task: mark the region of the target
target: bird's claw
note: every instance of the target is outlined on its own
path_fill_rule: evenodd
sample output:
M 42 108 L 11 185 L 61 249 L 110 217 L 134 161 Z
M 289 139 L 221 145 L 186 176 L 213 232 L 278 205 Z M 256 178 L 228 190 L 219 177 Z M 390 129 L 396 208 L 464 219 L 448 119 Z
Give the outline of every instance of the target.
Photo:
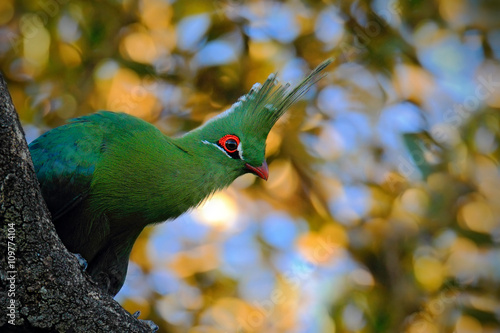
M 159 327 L 154 322 L 150 320 L 145 320 L 137 319 L 140 321 L 144 323 L 150 328 L 153 333 L 157 331 L 158 331 Z
M 83 256 L 78 253 L 71 253 L 74 255 L 83 271 L 87 270 L 88 264 L 87 262 Z
M 132 316 L 135 318 L 144 323 L 151 329 L 153 333 L 157 331 L 159 328 L 154 322 L 150 320 L 146 320 L 138 319 L 138 318 L 140 315 L 140 311 L 137 311 L 132 314 Z

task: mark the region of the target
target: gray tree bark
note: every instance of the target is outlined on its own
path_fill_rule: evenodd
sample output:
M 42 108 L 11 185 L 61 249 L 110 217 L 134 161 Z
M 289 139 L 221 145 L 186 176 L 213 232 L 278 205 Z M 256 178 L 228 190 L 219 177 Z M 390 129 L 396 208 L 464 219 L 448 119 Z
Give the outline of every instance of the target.
M 127 312 L 110 296 L 102 292 L 82 270 L 74 256 L 67 251 L 57 235 L 41 193 L 23 131 L 2 74 L 0 73 L 0 267 L 0 332 L 151 332 L 150 328 Z

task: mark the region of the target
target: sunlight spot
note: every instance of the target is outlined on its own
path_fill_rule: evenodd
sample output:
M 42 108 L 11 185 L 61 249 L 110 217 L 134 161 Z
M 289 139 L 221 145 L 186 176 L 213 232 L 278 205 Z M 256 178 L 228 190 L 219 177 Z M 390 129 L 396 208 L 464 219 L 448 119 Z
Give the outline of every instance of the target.
M 202 204 L 198 209 L 194 211 L 194 216 L 196 220 L 202 223 L 216 228 L 227 229 L 233 226 L 236 222 L 238 210 L 236 204 L 233 199 L 224 193 L 217 193 L 210 199 Z
M 428 256 L 424 256 L 416 259 L 414 263 L 414 268 L 415 276 L 418 282 L 426 289 L 430 291 L 434 291 L 438 289 L 442 285 L 444 277 L 444 268 L 441 262 L 434 258 Z
M 466 228 L 477 232 L 488 233 L 496 227 L 499 226 L 490 207 L 486 202 L 482 201 L 473 201 L 466 204 L 459 210 L 458 219 L 459 224 Z

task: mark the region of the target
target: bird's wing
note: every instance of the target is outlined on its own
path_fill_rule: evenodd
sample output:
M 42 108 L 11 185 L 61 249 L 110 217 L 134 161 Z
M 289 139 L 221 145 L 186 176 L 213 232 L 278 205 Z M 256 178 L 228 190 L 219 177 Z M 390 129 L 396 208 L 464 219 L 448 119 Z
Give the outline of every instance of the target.
M 37 176 L 41 187 L 44 198 L 55 222 L 67 214 L 84 201 L 89 194 L 93 173 L 101 155 L 101 148 L 105 145 L 104 136 L 101 126 L 87 117 L 83 117 L 63 126 L 51 130 L 32 142 L 29 147 Z

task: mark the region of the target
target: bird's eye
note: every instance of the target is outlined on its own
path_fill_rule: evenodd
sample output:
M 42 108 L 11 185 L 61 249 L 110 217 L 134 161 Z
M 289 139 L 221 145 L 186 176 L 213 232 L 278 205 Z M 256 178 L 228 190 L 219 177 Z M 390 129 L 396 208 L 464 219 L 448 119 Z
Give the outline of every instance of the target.
M 230 151 L 231 152 L 236 151 L 237 149 L 238 144 L 236 140 L 232 139 L 230 139 L 225 142 L 225 146 L 226 150 Z
M 226 135 L 219 140 L 219 145 L 225 150 L 229 153 L 233 153 L 237 151 L 238 147 L 240 141 L 238 137 L 234 135 Z

